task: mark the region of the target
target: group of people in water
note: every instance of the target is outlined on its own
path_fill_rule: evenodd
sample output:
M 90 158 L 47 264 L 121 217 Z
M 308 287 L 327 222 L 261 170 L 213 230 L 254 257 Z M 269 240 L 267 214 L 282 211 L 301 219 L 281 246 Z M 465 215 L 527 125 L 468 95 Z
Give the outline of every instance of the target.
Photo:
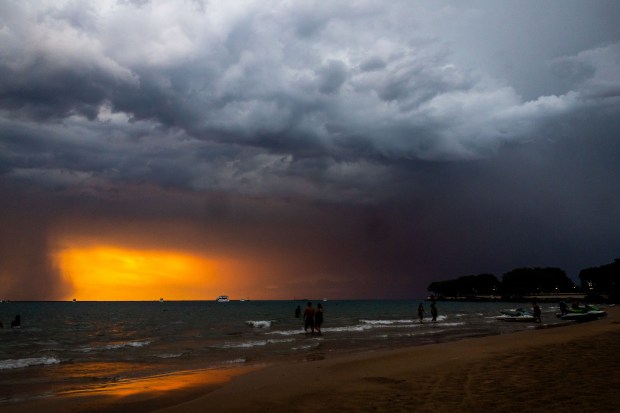
M 10 327 L 13 328 L 20 328 L 21 326 L 21 317 L 20 315 L 16 315 L 14 319 L 14 320 L 11 321 Z M 3 329 L 4 327 L 3 323 L 0 320 L 0 329 Z
M 324 313 L 323 307 L 321 303 L 317 303 L 316 309 L 310 300 L 302 314 L 301 306 L 297 306 L 294 317 L 303 319 L 304 330 L 307 334 L 309 329 L 311 334 L 315 334 L 315 332 L 321 335 L 321 327 L 323 323 Z M 535 300 L 532 305 L 530 314 L 534 316 L 534 321 L 542 324 L 541 311 L 540 307 Z M 432 322 L 437 322 L 438 312 L 435 297 L 431 295 L 430 313 Z M 417 310 L 418 319 L 420 323 L 424 323 L 425 311 L 424 304 L 420 303 Z M 560 307 L 561 315 L 566 315 L 569 311 L 568 305 L 565 302 L 561 302 Z M 579 309 L 579 303 L 575 300 L 572 305 L 572 309 Z
M 295 318 L 302 318 L 305 332 L 308 333 L 309 328 L 311 334 L 315 334 L 315 330 L 320 335 L 322 334 L 321 329 L 324 317 L 324 310 L 322 304 L 318 303 L 314 308 L 312 302 L 308 301 L 307 306 L 303 312 L 303 315 L 300 305 L 295 310 Z M 438 312 L 435 300 L 433 296 L 430 306 L 431 318 L 432 316 L 432 323 L 437 321 Z M 425 311 L 422 303 L 420 303 L 418 307 L 418 315 L 420 323 L 423 323 Z
M 303 313 L 303 318 L 302 315 L 301 308 L 302 307 L 298 306 L 295 311 L 295 318 L 302 318 L 304 325 L 304 330 L 307 334 L 309 329 L 311 330 L 311 334 L 315 334 L 315 330 L 321 336 L 321 328 L 323 321 L 324 310 L 322 304 L 318 303 L 316 308 L 313 307 L 312 302 L 309 301 Z
M 435 299 L 432 296 L 430 307 L 432 322 L 436 322 L 437 320 L 438 312 Z M 423 324 L 425 311 L 423 304 L 421 302 L 418 307 L 418 314 L 419 322 Z

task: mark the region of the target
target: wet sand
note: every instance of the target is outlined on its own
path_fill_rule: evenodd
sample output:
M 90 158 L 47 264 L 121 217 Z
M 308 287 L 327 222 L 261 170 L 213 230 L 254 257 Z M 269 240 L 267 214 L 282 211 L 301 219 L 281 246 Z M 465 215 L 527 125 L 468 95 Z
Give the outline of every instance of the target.
M 30 411 L 61 412 L 148 412 L 169 413 L 218 412 L 384 412 L 513 412 L 517 411 L 546 412 L 566 411 L 577 412 L 599 412 L 620 411 L 620 314 L 620 307 L 607 308 L 608 317 L 595 321 L 554 328 L 537 328 L 523 332 L 394 350 L 346 355 L 305 362 L 291 361 L 253 369 L 224 370 L 213 372 L 196 372 L 195 376 L 171 375 L 132 383 L 130 392 L 110 388 L 105 392 L 83 392 L 22 403 L 3 404 L 0 410 L 7 413 Z

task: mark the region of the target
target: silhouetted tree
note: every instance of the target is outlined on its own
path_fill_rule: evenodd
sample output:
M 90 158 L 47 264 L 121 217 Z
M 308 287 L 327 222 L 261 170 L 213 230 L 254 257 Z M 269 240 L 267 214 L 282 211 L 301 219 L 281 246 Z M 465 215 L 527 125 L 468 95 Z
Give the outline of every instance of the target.
M 616 259 L 614 262 L 609 264 L 598 267 L 583 269 L 579 275 L 582 290 L 589 294 L 604 295 L 608 295 L 611 301 L 617 302 L 620 301 L 620 259 Z
M 505 295 L 520 295 L 547 294 L 558 292 L 564 292 L 573 291 L 574 287 L 574 283 L 569 279 L 564 271 L 559 268 L 548 267 L 546 268 L 518 268 L 504 274 L 502 280 L 502 287 Z
M 472 275 L 462 276 L 456 279 L 434 282 L 429 285 L 427 290 L 441 296 L 465 296 L 488 295 L 494 294 L 499 291 L 500 283 L 498 279 L 492 274 L 480 274 L 478 275 Z

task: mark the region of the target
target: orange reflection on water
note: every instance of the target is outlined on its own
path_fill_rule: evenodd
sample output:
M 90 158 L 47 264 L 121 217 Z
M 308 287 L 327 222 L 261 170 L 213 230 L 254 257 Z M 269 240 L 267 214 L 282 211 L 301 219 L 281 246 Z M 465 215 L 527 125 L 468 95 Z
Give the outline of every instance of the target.
M 156 300 L 162 297 L 173 300 L 189 300 L 210 298 L 214 293 L 211 286 L 216 278 L 216 262 L 205 258 L 172 251 L 135 250 L 109 246 L 94 246 L 82 248 L 76 247 L 67 248 L 59 253 L 58 262 L 63 275 L 72 282 L 74 289 L 74 296 L 81 300 Z

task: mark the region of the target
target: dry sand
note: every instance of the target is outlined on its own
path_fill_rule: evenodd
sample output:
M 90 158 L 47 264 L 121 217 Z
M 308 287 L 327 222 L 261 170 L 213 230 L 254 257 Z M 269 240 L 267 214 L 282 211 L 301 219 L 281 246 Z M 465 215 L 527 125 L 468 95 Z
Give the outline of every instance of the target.
M 609 316 L 601 320 L 555 328 L 539 328 L 524 332 L 395 350 L 339 356 L 318 361 L 281 363 L 253 370 L 220 372 L 210 376 L 167 376 L 160 379 L 159 387 L 151 380 L 138 383 L 144 391 L 125 393 L 74 394 L 28 402 L 0 406 L 3 413 L 42 411 L 47 413 L 91 411 L 102 412 L 145 412 L 172 413 L 217 412 L 558 412 L 620 412 L 620 307 L 607 308 Z M 186 385 L 175 385 L 185 377 Z

